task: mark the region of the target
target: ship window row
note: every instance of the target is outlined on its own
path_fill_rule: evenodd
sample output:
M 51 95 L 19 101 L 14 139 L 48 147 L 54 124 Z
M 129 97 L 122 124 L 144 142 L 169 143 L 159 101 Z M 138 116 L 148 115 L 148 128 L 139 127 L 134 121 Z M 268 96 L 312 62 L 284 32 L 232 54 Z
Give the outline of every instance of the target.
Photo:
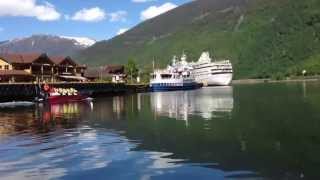
M 211 74 L 213 75 L 222 74 L 228 74 L 233 72 L 212 72 Z
M 220 71 L 227 72 L 231 71 L 231 72 L 234 70 L 230 69 L 218 69 L 216 70 L 212 69 L 211 72 L 219 72 Z M 194 73 L 195 75 L 200 74 L 206 73 L 210 73 L 210 71 L 199 71 Z
M 211 65 L 209 66 L 198 66 L 193 69 L 197 69 L 210 68 L 218 68 L 216 69 L 225 68 L 230 68 L 233 66 L 229 65 Z
M 217 70 L 219 71 L 215 71 L 209 72 L 208 71 L 196 73 L 194 74 L 198 76 L 208 75 L 212 74 L 212 75 L 216 74 L 231 73 L 234 71 L 230 70 Z
M 161 74 L 161 79 L 169 79 L 173 78 L 178 79 L 182 77 L 179 75 L 164 74 L 163 74 Z M 187 78 L 190 77 L 190 74 L 186 75 L 182 75 L 183 78 Z M 153 78 L 151 79 L 156 79 L 157 76 L 155 75 L 150 76 Z
M 197 74 L 198 73 L 209 72 L 209 70 L 202 70 L 200 71 L 196 71 L 193 73 Z
M 196 75 L 209 75 L 211 73 L 199 73 Z
M 210 74 L 210 72 L 208 71 L 203 71 L 205 72 L 201 72 L 195 73 L 195 75 L 204 74 Z
M 201 70 L 203 71 L 197 70 L 199 71 L 194 71 L 195 76 L 196 75 L 204 73 L 209 73 L 210 75 L 210 71 L 208 70 Z M 232 71 L 232 69 L 230 68 L 226 68 L 224 69 L 211 69 L 211 72 L 220 71 Z
M 226 69 L 211 69 L 211 71 L 229 71 L 233 69 L 228 68 L 224 68 Z
M 220 68 L 215 70 L 232 70 L 232 68 L 228 67 L 224 68 Z
M 195 72 L 195 75 L 210 74 L 210 71 L 197 71 L 199 72 Z
M 201 75 L 209 75 L 211 74 L 207 72 L 205 73 L 201 73 L 197 74 L 198 76 Z
M 230 72 L 234 71 L 230 69 L 227 69 L 223 70 L 213 70 L 210 72 Z
M 156 85 L 160 86 L 181 86 L 184 84 L 182 83 L 160 83 Z

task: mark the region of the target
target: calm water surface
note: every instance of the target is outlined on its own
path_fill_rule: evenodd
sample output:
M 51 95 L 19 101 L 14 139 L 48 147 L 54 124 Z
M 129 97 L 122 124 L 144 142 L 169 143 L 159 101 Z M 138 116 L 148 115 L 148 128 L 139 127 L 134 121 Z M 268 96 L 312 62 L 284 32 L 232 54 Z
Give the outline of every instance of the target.
M 240 85 L 229 87 L 215 87 L 189 91 L 137 94 L 95 99 L 92 103 L 76 103 L 46 106 L 37 105 L 21 107 L 12 107 L 0 106 L 0 179 L 139 179 L 143 180 L 156 179 L 320 179 L 320 82 L 305 83 Z

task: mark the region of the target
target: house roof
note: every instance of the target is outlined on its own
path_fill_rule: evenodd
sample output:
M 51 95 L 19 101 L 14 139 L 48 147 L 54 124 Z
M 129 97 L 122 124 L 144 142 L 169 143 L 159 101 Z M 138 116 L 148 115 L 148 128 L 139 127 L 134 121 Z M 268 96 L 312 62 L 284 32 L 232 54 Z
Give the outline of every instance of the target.
M 55 64 L 59 64 L 66 59 L 66 57 L 60 56 L 51 56 L 50 58 L 54 63 Z
M 108 65 L 103 68 L 104 70 L 105 71 L 110 74 L 120 74 L 124 73 L 124 66 L 122 65 Z
M 47 58 L 49 61 L 56 65 L 60 65 L 65 62 L 67 62 L 72 65 L 74 66 L 83 67 L 87 67 L 84 65 L 78 65 L 73 59 L 68 56 L 67 57 L 61 56 L 52 56 L 48 57 L 46 54 L 42 53 L 8 53 L 4 54 L 0 54 L 0 59 L 2 59 L 7 62 L 11 64 L 29 64 L 34 62 L 40 58 L 41 57 Z
M 87 69 L 84 74 L 84 77 L 89 78 L 97 78 L 101 76 L 103 76 L 101 72 L 98 68 L 89 68 L 91 69 Z
M 67 56 L 68 57 L 60 56 L 50 56 L 49 58 L 55 63 L 53 64 L 59 65 L 63 63 L 64 62 L 68 62 L 73 65 L 76 66 L 81 66 L 77 64 L 71 57 Z
M 107 65 L 101 68 L 90 68 L 86 70 L 84 76 L 90 78 L 97 78 L 101 76 L 104 77 L 109 77 L 113 75 L 114 74 L 124 74 L 124 66 L 122 65 Z
M 8 54 L 0 54 L 0 58 L 12 64 L 13 63 L 17 63 L 26 64 L 31 63 L 38 59 L 42 56 L 46 56 L 45 54 L 37 53 L 25 53 L 21 54 L 15 53 L 12 53 Z

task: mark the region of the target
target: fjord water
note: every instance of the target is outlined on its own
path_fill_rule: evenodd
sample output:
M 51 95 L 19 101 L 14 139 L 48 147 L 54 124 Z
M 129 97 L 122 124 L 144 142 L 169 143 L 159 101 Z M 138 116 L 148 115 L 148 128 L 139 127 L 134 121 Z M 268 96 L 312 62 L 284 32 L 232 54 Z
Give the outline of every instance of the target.
M 96 99 L 91 103 L 74 103 L 45 106 L 36 105 L 25 107 L 0 107 L 0 179 L 160 179 L 319 179 L 320 159 L 320 82 L 302 82 L 300 83 L 286 83 L 243 85 L 236 85 L 232 87 L 213 87 L 190 91 L 164 92 L 123 95 Z

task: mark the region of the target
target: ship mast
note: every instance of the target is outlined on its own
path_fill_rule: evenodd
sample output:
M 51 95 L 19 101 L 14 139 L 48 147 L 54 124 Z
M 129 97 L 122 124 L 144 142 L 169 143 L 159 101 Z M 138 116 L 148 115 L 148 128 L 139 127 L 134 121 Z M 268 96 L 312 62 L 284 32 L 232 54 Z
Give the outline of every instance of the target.
M 155 58 L 153 57 L 152 63 L 153 71 L 155 70 Z
M 214 54 L 213 56 L 214 53 L 211 54 L 211 59 L 214 61 L 216 61 Z M 210 58 L 210 53 L 209 56 Z

